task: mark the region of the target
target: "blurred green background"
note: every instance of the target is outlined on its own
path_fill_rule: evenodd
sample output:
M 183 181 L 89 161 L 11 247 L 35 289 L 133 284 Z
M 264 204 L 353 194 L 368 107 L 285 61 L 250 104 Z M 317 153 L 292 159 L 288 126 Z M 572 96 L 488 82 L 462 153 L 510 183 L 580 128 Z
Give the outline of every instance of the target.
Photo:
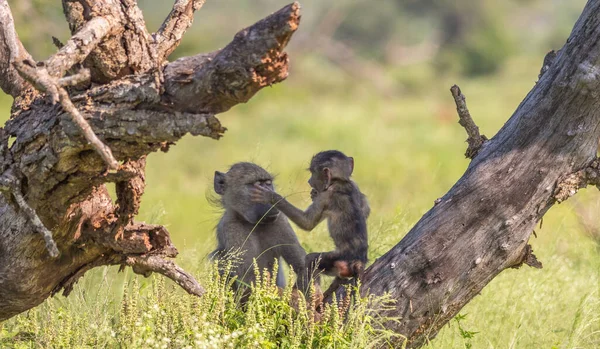
M 168 152 L 149 155 L 146 192 L 138 219 L 166 225 L 181 253 L 178 262 L 188 268 L 201 268 L 207 255 L 215 246 L 214 229 L 221 210 L 209 204 L 214 170 L 224 171 L 236 161 L 254 161 L 276 174 L 277 189 L 301 207 L 309 204 L 307 165 L 312 155 L 320 150 L 338 149 L 355 158 L 355 179 L 369 199 L 372 207 L 369 228 L 372 261 L 390 249 L 462 174 L 469 162 L 464 157 L 466 133 L 459 125 L 449 87 L 459 83 L 474 118 L 484 134 L 491 138 L 509 117 L 535 83 L 546 51 L 561 48 L 585 4 L 584 0 L 512 0 L 508 1 L 426 0 L 332 1 L 302 0 L 302 23 L 288 47 L 291 61 L 290 77 L 284 82 L 259 92 L 251 101 L 219 116 L 228 130 L 223 140 L 186 137 Z M 471 339 L 463 337 L 453 321 L 430 346 L 440 348 L 585 348 L 600 347 L 600 283 L 598 193 L 591 189 L 550 210 L 531 242 L 545 269 L 506 270 L 461 312 L 467 315 L 460 326 L 477 333 Z M 287 4 L 287 1 L 263 0 L 209 0 L 195 16 L 195 23 L 172 58 L 215 50 L 227 44 L 236 32 Z M 44 59 L 53 52 L 51 34 L 65 42 L 70 35 L 60 7 L 55 1 L 24 0 L 10 1 L 20 36 L 36 60 Z M 139 1 L 151 32 L 156 30 L 172 6 L 172 2 Z M 324 225 L 309 233 L 296 231 L 308 252 L 333 248 Z M 2 119 L 9 118 L 10 98 L 1 95 Z

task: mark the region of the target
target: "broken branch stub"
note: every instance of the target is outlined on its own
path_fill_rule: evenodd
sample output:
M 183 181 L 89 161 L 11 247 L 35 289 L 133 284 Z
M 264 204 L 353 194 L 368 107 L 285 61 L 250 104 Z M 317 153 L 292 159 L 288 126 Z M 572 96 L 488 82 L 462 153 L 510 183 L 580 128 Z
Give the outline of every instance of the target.
M 559 180 L 554 191 L 553 197 L 559 204 L 577 193 L 579 189 L 587 187 L 589 185 L 593 185 L 600 189 L 600 158 L 595 158 L 589 165 L 582 169 L 573 173 L 568 174 Z
M 283 50 L 298 27 L 300 20 L 300 5 L 296 2 L 285 7 L 253 25 L 237 33 L 231 43 L 221 50 L 213 53 L 181 58 L 169 64 L 165 70 L 165 100 L 180 111 L 196 113 L 203 112 L 222 113 L 238 103 L 245 103 L 262 88 L 283 81 L 288 75 L 288 56 Z M 197 91 L 204 91 L 200 95 Z
M 472 118 L 466 104 L 466 98 L 462 93 L 458 85 L 453 85 L 450 90 L 456 105 L 459 118 L 459 124 L 464 127 L 467 133 L 468 137 L 467 141 L 468 147 L 465 153 L 465 157 L 472 159 L 476 156 L 480 149 L 487 140 L 486 136 L 480 134 L 479 129 Z

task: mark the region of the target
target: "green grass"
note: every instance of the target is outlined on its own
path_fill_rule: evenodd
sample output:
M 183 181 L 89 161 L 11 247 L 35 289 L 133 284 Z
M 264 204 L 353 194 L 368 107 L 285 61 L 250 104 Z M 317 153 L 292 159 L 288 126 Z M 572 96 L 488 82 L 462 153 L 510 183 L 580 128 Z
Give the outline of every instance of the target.
M 355 179 L 370 200 L 373 214 L 369 220 L 370 258 L 374 260 L 395 245 L 417 221 L 460 177 L 468 164 L 464 157 L 466 135 L 458 123 L 449 87 L 457 82 L 466 96 L 471 113 L 485 135 L 492 136 L 510 116 L 536 80 L 541 61 L 540 57 L 535 59 L 513 59 L 498 75 L 472 80 L 436 75 L 426 67 L 415 67 L 392 73 L 413 88 L 392 98 L 380 96 L 367 85 L 348 80 L 342 73 L 319 70 L 319 62 L 311 60 L 295 61 L 288 81 L 260 92 L 250 103 L 238 106 L 219 117 L 229 130 L 221 141 L 186 137 L 167 154 L 157 153 L 149 157 L 146 190 L 139 219 L 166 225 L 180 251 L 178 263 L 197 274 L 203 284 L 214 288 L 218 283 L 207 268 L 206 255 L 215 247 L 214 228 L 221 212 L 205 198 L 211 193 L 214 170 L 224 171 L 236 161 L 254 161 L 277 174 L 276 184 L 281 194 L 293 194 L 291 202 L 303 206 L 309 203 L 306 168 L 313 153 L 335 147 L 356 158 Z M 0 329 L 0 342 L 6 344 L 11 336 L 21 333 L 20 347 L 45 347 L 43 338 L 56 338 L 69 348 L 73 340 L 84 347 L 97 337 L 99 347 L 179 347 L 178 340 L 197 347 L 210 347 L 209 342 L 253 345 L 231 339 L 236 330 L 250 331 L 255 322 L 269 325 L 255 337 L 267 347 L 300 337 L 303 348 L 320 344 L 307 339 L 308 327 L 293 335 L 285 300 L 276 300 L 267 288 L 262 301 L 270 302 L 262 314 L 268 318 L 249 319 L 261 311 L 243 314 L 233 308 L 227 299 L 221 300 L 223 308 L 216 313 L 207 305 L 225 291 L 216 288 L 204 300 L 195 300 L 158 278 L 136 279 L 131 273 L 117 274 L 113 268 L 100 268 L 87 274 L 69 298 L 55 297 L 34 310 L 5 322 Z M 600 259 L 596 242 L 584 234 L 576 218 L 573 204 L 576 200 L 584 204 L 598 202 L 597 193 L 590 190 L 550 210 L 531 242 L 536 255 L 544 264 L 544 270 L 524 268 L 504 271 L 461 311 L 464 316 L 446 326 L 430 344 L 431 348 L 600 348 Z M 333 247 L 323 225 L 311 232 L 296 231 L 306 251 L 322 251 Z M 328 335 L 322 334 L 320 345 L 339 348 L 351 347 L 346 329 L 337 329 Z M 359 343 L 386 335 L 364 331 L 352 336 Z M 350 326 L 353 330 L 369 323 L 369 310 L 362 308 L 362 320 Z M 125 339 L 124 325 L 134 338 Z M 124 312 L 124 301 L 135 314 Z M 155 340 L 155 344 L 142 343 L 149 338 Z M 282 333 L 276 326 L 288 326 Z M 198 335 L 202 344 L 193 344 Z
M 221 278 L 215 266 L 206 266 L 211 271 L 203 298 L 188 296 L 173 284 L 167 284 L 162 276 L 144 280 L 139 277 L 118 277 L 111 268 L 102 268 L 102 279 L 88 278 L 67 301 L 59 299 L 49 302 L 7 323 L 3 329 L 0 324 L 0 347 L 19 348 L 210 348 L 299 348 L 314 347 L 373 348 L 399 336 L 388 331 L 378 329 L 380 322 L 394 320 L 379 316 L 380 311 L 390 308 L 391 302 L 387 297 L 373 297 L 360 298 L 351 304 L 348 298 L 336 305 L 327 306 L 320 320 L 316 321 L 304 302 L 300 302 L 297 310 L 292 307 L 292 289 L 290 285 L 281 294 L 267 274 L 259 280 L 244 309 L 239 307 L 234 293 L 229 286 L 231 281 Z M 346 313 L 346 321 L 341 317 Z

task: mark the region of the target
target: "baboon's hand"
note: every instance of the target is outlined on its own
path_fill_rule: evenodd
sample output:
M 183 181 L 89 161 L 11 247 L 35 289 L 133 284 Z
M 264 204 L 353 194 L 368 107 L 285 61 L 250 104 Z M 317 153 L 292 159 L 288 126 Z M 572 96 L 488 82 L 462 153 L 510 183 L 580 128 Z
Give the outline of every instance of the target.
M 255 184 L 251 191 L 251 195 L 252 201 L 262 203 L 275 204 L 283 198 L 278 194 L 269 188 L 259 185 Z
M 314 188 L 312 188 L 310 192 L 310 197 L 313 202 L 316 197 L 318 193 L 316 189 Z

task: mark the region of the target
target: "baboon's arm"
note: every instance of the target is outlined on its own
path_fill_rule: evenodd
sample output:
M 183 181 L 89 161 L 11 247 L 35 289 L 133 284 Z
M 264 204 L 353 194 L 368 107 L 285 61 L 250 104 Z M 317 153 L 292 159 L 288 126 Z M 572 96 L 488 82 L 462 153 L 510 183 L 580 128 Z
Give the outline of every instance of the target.
M 307 231 L 311 231 L 315 227 L 324 219 L 324 212 L 327 200 L 329 195 L 322 193 L 313 198 L 313 203 L 304 211 L 296 207 L 279 194 L 267 188 L 260 186 L 255 186 L 252 195 L 254 201 L 268 203 L 275 205 L 277 209 L 284 213 L 288 218 L 302 229 Z
M 284 198 L 280 196 L 280 199 L 274 203 L 279 210 L 285 214 L 288 218 L 302 229 L 308 231 L 310 231 L 316 227 L 323 219 L 324 205 L 322 204 L 322 200 L 316 200 L 304 211 L 296 207 Z

